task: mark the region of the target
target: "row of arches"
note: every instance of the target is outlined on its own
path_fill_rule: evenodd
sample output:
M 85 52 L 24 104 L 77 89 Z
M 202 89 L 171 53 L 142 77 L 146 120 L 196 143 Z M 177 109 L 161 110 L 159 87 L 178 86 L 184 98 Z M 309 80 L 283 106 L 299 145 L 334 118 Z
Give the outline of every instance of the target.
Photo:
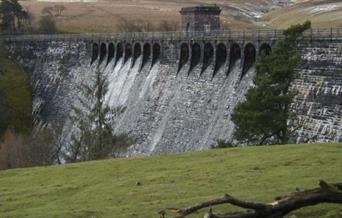
M 258 55 L 269 55 L 272 50 L 270 45 L 266 43 L 260 44 L 262 45 L 258 48 L 259 52 L 257 55 L 257 50 L 255 46 L 251 43 L 246 44 L 242 50 L 239 44 L 233 43 L 228 46 L 226 44 L 222 43 L 217 44 L 215 48 L 211 43 L 205 43 L 203 47 L 203 53 L 200 43 L 195 43 L 189 46 L 189 43 L 182 43 L 180 47 L 180 57 L 178 69 L 178 73 L 190 60 L 190 68 L 189 73 L 200 63 L 203 57 L 203 63 L 201 71 L 202 73 L 212 64 L 215 58 L 214 69 L 214 76 L 217 71 L 219 71 L 228 61 L 229 65 L 227 74 L 229 74 L 233 68 L 237 61 L 242 60 L 242 77 L 255 63 Z
M 128 60 L 128 59 L 132 58 L 132 67 L 142 55 L 142 63 L 141 68 L 143 68 L 147 63 L 151 61 L 152 66 L 160 59 L 161 51 L 161 47 L 159 43 L 155 43 L 153 44 L 149 43 L 139 44 L 141 43 L 136 43 L 133 45 L 129 43 L 124 43 L 120 42 L 115 45 L 114 43 L 101 43 L 100 45 L 97 43 L 93 43 L 92 48 L 92 56 L 91 63 L 93 63 L 99 59 L 99 65 L 106 61 L 106 65 L 114 59 L 114 64 L 115 66 L 122 57 L 125 64 Z
M 190 61 L 190 66 L 189 73 L 199 64 L 203 62 L 201 72 L 202 74 L 209 66 L 214 65 L 214 75 L 224 66 L 228 65 L 227 75 L 231 72 L 238 61 L 241 61 L 242 77 L 254 65 L 258 56 L 270 54 L 272 50 L 270 45 L 267 43 L 263 43 L 257 48 L 253 43 L 248 43 L 241 48 L 240 44 L 236 43 L 232 43 L 228 45 L 224 43 L 220 43 L 215 46 L 209 42 L 202 45 L 196 42 L 192 44 L 186 43 L 181 43 L 180 48 L 180 55 L 178 65 L 178 72 Z M 132 58 L 132 67 L 141 55 L 142 57 L 141 70 L 147 63 L 151 63 L 152 66 L 161 58 L 161 47 L 159 43 L 149 43 L 147 42 L 143 44 L 139 43 L 132 44 L 119 42 L 115 45 L 114 43 L 101 43 L 100 45 L 97 43 L 93 43 L 92 53 L 92 63 L 98 59 L 100 64 L 106 61 L 107 64 L 114 59 L 115 66 L 122 57 L 125 64 L 129 59 Z

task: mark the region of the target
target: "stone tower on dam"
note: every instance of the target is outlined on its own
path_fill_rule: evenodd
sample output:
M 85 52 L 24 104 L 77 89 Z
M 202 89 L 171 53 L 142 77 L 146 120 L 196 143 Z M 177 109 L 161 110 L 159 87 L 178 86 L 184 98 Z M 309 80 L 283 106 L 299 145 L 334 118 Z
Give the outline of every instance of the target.
M 263 51 L 269 54 L 282 36 L 282 30 L 218 30 L 220 9 L 215 6 L 185 8 L 181 10 L 184 32 L 153 33 L 95 34 L 36 36 L 13 36 L 7 39 L 8 48 L 22 64 L 29 74 L 34 94 L 34 108 L 35 124 L 41 125 L 59 121 L 64 124 L 63 138 L 67 140 L 74 128 L 68 117 L 72 107 L 79 95 L 77 85 L 88 80 L 98 69 L 104 73 L 108 82 L 108 91 L 105 101 L 112 109 L 120 109 L 120 113 L 114 117 L 112 123 L 116 133 L 127 133 L 135 142 L 130 151 L 132 155 L 177 152 L 206 149 L 216 144 L 218 140 L 231 140 L 234 130 L 234 125 L 230 119 L 231 114 L 237 103 L 244 100 L 244 94 L 253 84 L 255 73 L 255 64 Z M 342 29 L 321 29 L 306 32 L 301 42 L 299 50 L 303 60 L 298 69 L 298 76 L 293 83 L 291 89 L 296 95 L 291 111 L 304 124 L 294 131 L 293 140 L 297 142 L 311 142 L 342 141 Z

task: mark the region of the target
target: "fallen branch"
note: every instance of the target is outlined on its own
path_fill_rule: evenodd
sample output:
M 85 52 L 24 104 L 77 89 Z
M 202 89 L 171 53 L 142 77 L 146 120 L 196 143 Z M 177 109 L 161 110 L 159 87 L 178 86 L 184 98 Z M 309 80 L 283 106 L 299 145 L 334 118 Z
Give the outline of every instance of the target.
M 331 203 L 342 204 L 342 183 L 334 184 L 329 184 L 324 181 L 320 181 L 319 186 L 321 187 L 313 189 L 295 192 L 285 196 L 276 198 L 274 202 L 266 204 L 267 203 L 256 203 L 243 201 L 226 194 L 223 198 L 214 199 L 186 208 L 170 208 L 166 209 L 176 213 L 176 218 L 183 218 L 204 208 L 210 208 L 210 213 L 205 215 L 206 218 L 281 218 L 293 211 L 304 207 L 316 205 L 322 203 Z M 229 204 L 246 209 L 248 210 L 244 212 L 232 213 L 221 215 L 215 215 L 210 207 L 223 204 Z

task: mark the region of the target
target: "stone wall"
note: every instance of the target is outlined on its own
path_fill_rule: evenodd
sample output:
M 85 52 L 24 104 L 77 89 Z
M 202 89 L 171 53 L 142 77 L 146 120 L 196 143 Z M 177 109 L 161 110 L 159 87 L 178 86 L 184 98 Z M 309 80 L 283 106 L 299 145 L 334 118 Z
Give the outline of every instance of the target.
M 20 42 L 9 44 L 10 51 L 15 54 L 20 62 L 28 73 L 33 91 L 33 105 L 34 121 L 37 126 L 45 125 L 52 122 L 64 122 L 69 111 L 74 98 L 76 94 L 76 88 L 80 81 L 87 79 L 90 63 L 91 53 L 89 43 L 80 41 L 78 42 L 53 41 L 51 42 Z
M 301 50 L 303 61 L 299 69 L 299 77 L 293 82 L 292 89 L 296 94 L 293 106 L 293 112 L 298 116 L 301 127 L 296 132 L 296 142 L 315 142 L 342 141 L 342 40 L 324 41 L 317 41 L 302 43 Z

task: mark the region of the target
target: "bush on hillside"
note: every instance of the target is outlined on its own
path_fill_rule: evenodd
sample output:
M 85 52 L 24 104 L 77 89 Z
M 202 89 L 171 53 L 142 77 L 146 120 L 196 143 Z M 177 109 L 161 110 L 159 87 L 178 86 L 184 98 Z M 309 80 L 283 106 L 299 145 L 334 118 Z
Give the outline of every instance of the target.
M 238 146 L 237 145 L 230 141 L 225 141 L 227 140 L 218 139 L 220 140 L 217 140 L 216 144 L 211 146 L 211 149 L 229 148 L 233 148 Z

